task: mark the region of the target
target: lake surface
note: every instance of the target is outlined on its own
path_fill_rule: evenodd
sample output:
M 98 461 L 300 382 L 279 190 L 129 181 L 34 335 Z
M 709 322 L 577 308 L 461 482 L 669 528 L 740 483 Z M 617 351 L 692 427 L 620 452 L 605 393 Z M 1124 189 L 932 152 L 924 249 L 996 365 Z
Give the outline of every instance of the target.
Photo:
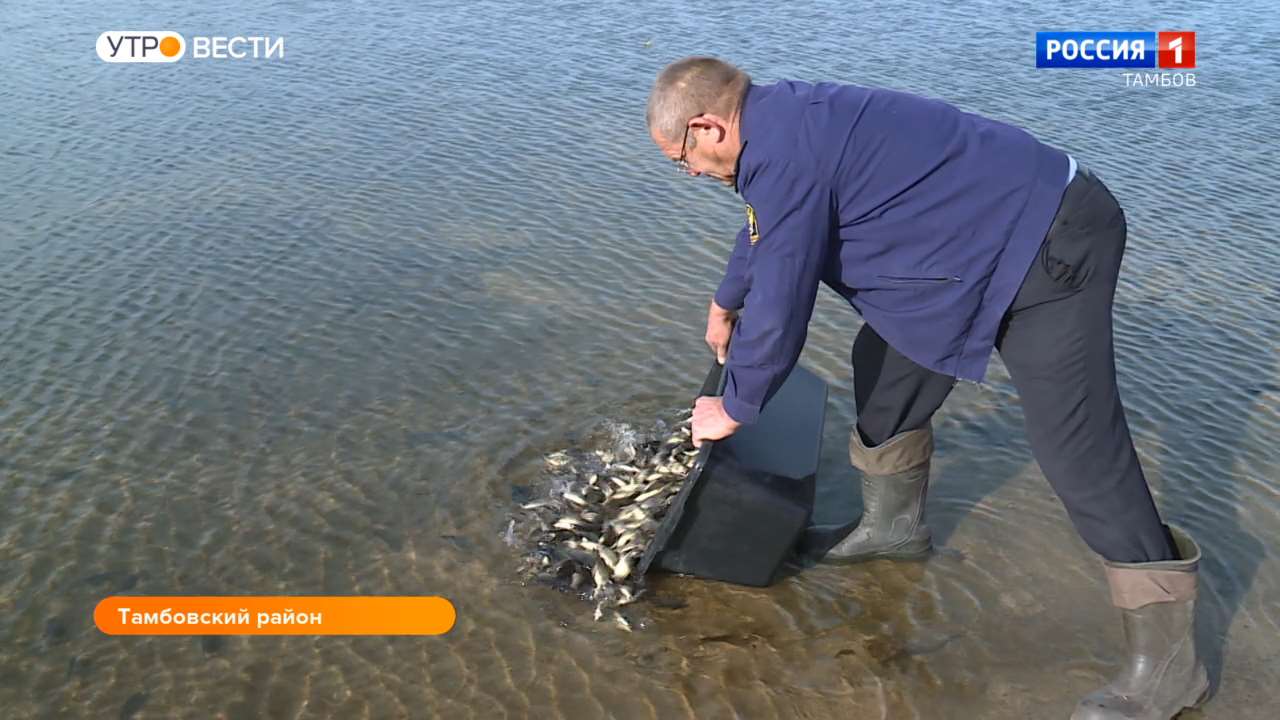
M 702 334 L 706 306 L 743 215 L 739 198 L 709 181 L 680 177 L 647 140 L 642 111 L 651 80 L 665 63 L 687 54 L 716 54 L 740 63 L 757 79 L 835 80 L 908 89 L 1024 126 L 1096 170 L 1125 206 L 1131 230 L 1116 311 L 1120 380 L 1139 452 L 1162 511 L 1203 543 L 1201 639 L 1219 691 L 1197 718 L 1272 718 L 1280 684 L 1280 450 L 1280 209 L 1280 24 L 1270 3 L 1139 3 L 1090 11 L 991 2 L 795 3 L 772 9 L 730 4 L 232 2 L 223 5 L 9 1 L 0 6 L 0 579 L 0 714 L 7 718 L 834 717 L 883 718 L 1066 718 L 1078 698 L 1110 677 L 1121 643 L 1101 572 L 1029 455 L 1015 391 L 997 358 L 983 386 L 961 384 L 936 419 L 938 453 L 928 510 L 940 550 L 928 563 L 809 569 L 765 590 L 668 577 L 653 583 L 668 607 L 647 606 L 641 632 L 591 622 L 584 602 L 515 580 L 518 560 L 500 537 L 515 496 L 536 480 L 546 451 L 587 445 L 606 421 L 641 424 L 690 400 L 709 365 Z M 93 605 L 108 594 L 443 594 L 458 606 L 458 625 L 445 637 L 105 637 L 92 624 Z M 1196 88 L 1128 88 L 1120 71 L 1035 70 L 1034 31 L 1051 29 L 1198 30 Z M 854 410 L 848 356 L 858 317 L 824 290 L 802 361 L 831 384 L 817 519 L 853 518 L 861 504 L 845 449 Z M 93 54 L 97 34 L 110 29 L 167 29 L 191 35 L 283 35 L 285 60 L 106 65 Z

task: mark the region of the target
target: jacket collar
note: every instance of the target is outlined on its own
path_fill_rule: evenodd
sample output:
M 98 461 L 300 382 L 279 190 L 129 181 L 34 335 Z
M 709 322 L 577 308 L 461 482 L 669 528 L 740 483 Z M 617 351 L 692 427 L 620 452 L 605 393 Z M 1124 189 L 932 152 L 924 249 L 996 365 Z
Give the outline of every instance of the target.
M 735 165 L 734 173 L 735 181 L 734 188 L 737 193 L 741 194 L 741 169 L 743 158 L 746 153 L 752 131 L 755 127 L 752 122 L 754 116 L 759 114 L 757 110 L 769 93 L 759 85 L 749 84 L 746 90 L 739 116 L 739 133 L 741 146 Z

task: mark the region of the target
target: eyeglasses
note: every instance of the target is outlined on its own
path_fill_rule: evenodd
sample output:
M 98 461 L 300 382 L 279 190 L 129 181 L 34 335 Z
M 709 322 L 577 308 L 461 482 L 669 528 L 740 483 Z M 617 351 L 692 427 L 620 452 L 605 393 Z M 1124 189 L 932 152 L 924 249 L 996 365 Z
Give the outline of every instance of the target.
M 682 174 L 688 174 L 690 167 L 687 157 L 687 144 L 690 126 L 687 120 L 684 136 L 682 141 L 680 158 L 676 161 L 677 171 Z M 700 113 L 689 118 L 690 121 L 695 118 L 699 117 L 705 113 Z

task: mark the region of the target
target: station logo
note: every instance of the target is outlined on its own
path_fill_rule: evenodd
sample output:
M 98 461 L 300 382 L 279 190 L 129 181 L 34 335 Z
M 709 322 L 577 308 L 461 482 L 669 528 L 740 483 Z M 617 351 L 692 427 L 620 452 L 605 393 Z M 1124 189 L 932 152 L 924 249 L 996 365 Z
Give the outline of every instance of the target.
M 175 32 L 163 31 L 106 31 L 98 37 L 96 48 L 99 58 L 105 62 L 120 63 L 140 63 L 173 62 L 179 61 L 186 52 L 187 44 L 183 36 Z
M 104 62 L 117 63 L 174 63 L 188 55 L 194 59 L 242 60 L 249 59 L 284 59 L 284 38 L 264 36 L 193 36 L 189 44 L 182 34 L 171 31 L 107 31 L 100 34 L 96 43 L 97 56 Z
M 1155 72 L 1124 72 L 1126 84 L 1131 87 L 1195 87 L 1195 74 L 1185 71 L 1196 69 L 1196 33 L 1191 31 L 1124 32 L 1089 31 L 1044 31 L 1036 33 L 1036 68 L 1140 69 Z

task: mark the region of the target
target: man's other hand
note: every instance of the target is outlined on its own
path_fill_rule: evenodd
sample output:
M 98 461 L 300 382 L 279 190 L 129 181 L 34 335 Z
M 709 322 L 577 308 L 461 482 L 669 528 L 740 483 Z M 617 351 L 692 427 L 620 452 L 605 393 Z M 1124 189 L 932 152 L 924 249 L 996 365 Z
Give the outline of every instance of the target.
M 741 425 L 726 413 L 723 407 L 723 399 L 719 397 L 703 396 L 696 400 L 692 418 L 692 440 L 695 447 L 700 447 L 703 440 L 719 440 L 733 434 Z

